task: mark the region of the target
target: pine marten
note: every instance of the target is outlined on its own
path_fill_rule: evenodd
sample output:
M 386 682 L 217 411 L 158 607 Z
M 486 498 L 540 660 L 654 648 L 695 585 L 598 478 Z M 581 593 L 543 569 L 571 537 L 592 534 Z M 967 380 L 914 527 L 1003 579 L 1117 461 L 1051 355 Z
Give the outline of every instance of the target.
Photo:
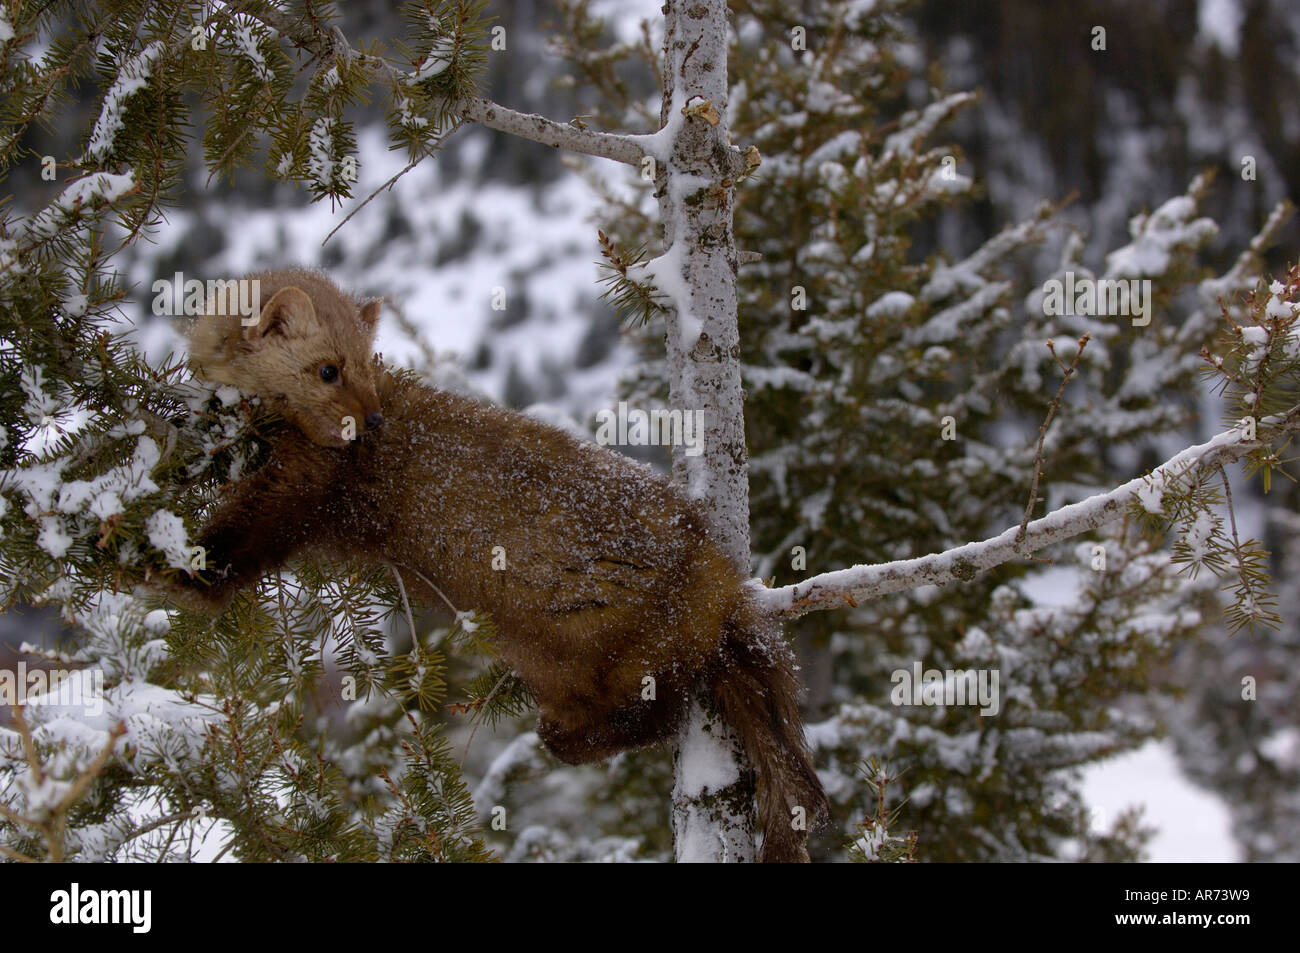
M 271 433 L 264 465 L 229 488 L 199 538 L 209 569 L 175 583 L 185 601 L 219 613 L 234 594 L 296 554 L 391 564 L 424 600 L 487 611 L 496 625 L 502 657 L 532 690 L 540 708 L 538 734 L 550 752 L 569 764 L 592 762 L 670 738 L 681 723 L 693 690 L 705 686 L 757 769 L 764 861 L 807 861 L 805 834 L 795 817 L 815 825 L 830 814 L 804 738 L 793 658 L 774 622 L 764 616 L 745 587 L 746 573 L 718 549 L 697 506 L 649 468 L 520 413 L 500 409 L 418 383 L 412 375 L 389 372 L 371 353 L 381 303 L 359 303 L 318 272 L 284 270 L 250 276 L 261 282 L 261 317 L 246 327 L 238 315 L 206 314 L 191 329 L 191 367 L 200 376 L 256 396 L 283 421 Z

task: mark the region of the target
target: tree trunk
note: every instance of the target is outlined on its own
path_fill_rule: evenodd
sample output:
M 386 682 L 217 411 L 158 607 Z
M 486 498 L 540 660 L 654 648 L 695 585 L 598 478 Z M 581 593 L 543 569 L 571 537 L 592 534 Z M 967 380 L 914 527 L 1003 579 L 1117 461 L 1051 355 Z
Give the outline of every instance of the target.
M 750 560 L 747 464 L 737 322 L 736 257 L 733 230 L 733 180 L 745 166 L 742 157 L 729 143 L 726 118 L 728 31 L 725 0 L 668 0 L 665 6 L 663 131 L 659 136 L 657 185 L 665 233 L 660 284 L 679 289 L 666 321 L 671 407 L 686 411 L 703 411 L 706 424 L 703 454 L 689 458 L 677 446 L 673 463 L 674 480 L 706 504 L 721 548 L 744 567 Z M 731 731 L 710 711 L 706 700 L 696 699 L 678 741 L 673 819 L 678 861 L 714 862 L 754 860 L 753 776 Z

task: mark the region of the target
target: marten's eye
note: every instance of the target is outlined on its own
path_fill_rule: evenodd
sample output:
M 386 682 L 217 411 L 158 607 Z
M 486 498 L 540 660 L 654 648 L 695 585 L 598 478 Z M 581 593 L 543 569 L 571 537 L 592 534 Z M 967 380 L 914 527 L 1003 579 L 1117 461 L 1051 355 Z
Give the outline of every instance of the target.
M 319 373 L 322 380 L 327 383 L 333 383 L 338 379 L 339 373 L 338 369 L 335 365 L 327 364 L 320 367 Z

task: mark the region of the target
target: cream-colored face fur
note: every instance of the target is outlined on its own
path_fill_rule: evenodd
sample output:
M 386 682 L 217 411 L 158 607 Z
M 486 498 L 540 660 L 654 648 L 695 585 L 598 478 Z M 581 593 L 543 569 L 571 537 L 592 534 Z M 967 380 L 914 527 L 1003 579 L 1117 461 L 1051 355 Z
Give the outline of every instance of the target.
M 197 374 L 262 398 L 263 403 L 321 445 L 341 447 L 367 433 L 367 418 L 380 412 L 371 346 L 381 304 L 376 300 L 359 307 L 319 274 L 289 272 L 288 279 L 299 278 L 295 284 L 284 284 L 284 272 L 264 276 L 263 290 L 273 292 L 255 325 L 243 326 L 238 316 L 209 315 L 201 318 L 191 334 L 191 361 Z

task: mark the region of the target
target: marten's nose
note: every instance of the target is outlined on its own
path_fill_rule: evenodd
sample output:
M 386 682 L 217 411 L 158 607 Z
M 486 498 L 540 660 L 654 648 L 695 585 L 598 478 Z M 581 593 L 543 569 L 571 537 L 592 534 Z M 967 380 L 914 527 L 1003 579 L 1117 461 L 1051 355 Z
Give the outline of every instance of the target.
M 367 430 L 375 430 L 382 426 L 384 419 L 383 414 L 377 411 L 367 415 L 365 419 L 365 423 Z

